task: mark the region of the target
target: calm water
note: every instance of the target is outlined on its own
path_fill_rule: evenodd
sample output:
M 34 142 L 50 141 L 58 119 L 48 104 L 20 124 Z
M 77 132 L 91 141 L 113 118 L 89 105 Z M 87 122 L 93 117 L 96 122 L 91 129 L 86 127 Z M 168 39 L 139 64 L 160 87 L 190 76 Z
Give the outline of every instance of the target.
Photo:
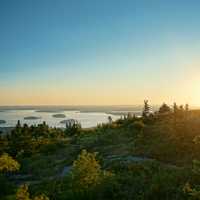
M 10 110 L 5 110 L 1 112 L 0 113 L 0 120 L 4 120 L 7 122 L 4 124 L 0 124 L 0 127 L 12 127 L 16 125 L 18 119 L 19 120 L 23 123 L 21 124 L 26 123 L 29 125 L 35 125 L 43 122 L 44 120 L 49 126 L 54 127 L 65 127 L 65 125 L 60 123 L 63 120 L 69 119 L 73 119 L 78 120 L 81 124 L 83 128 L 86 128 L 93 127 L 100 123 L 104 123 L 108 122 L 108 116 L 112 116 L 113 121 L 121 117 L 119 115 L 115 115 L 107 114 L 103 112 L 89 112 L 71 111 L 51 112 L 36 112 L 36 110 L 22 110 L 16 109 L 18 110 L 14 110 L 8 109 Z M 56 118 L 52 116 L 55 114 L 65 114 L 66 118 Z M 30 120 L 25 120 L 24 117 L 29 117 L 31 116 L 36 117 L 40 117 L 40 119 Z

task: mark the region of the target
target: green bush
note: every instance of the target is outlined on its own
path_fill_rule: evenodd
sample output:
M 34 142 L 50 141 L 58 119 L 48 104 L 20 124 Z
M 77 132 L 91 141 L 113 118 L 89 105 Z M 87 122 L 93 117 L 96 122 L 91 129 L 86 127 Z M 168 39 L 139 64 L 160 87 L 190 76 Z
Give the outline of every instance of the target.
M 140 132 L 144 129 L 145 125 L 142 121 L 134 121 L 133 124 L 134 129 L 135 129 L 139 132 Z

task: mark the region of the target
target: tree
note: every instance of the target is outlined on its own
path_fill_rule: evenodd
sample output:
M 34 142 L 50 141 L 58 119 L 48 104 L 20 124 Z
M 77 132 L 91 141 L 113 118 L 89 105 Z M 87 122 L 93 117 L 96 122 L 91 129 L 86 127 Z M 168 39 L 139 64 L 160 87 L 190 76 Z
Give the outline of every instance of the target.
M 19 170 L 20 166 L 20 164 L 10 156 L 8 154 L 4 153 L 0 158 L 0 172 L 11 172 Z
M 145 126 L 143 122 L 141 121 L 136 121 L 133 123 L 133 127 L 139 132 L 143 132 L 141 131 L 143 130 Z
M 182 113 L 184 110 L 184 109 L 183 105 L 181 105 L 180 104 L 179 109 Z
M 16 200 L 31 200 L 30 195 L 28 191 L 28 186 L 26 185 L 21 185 L 17 191 L 16 196 Z
M 81 129 L 81 124 L 79 123 L 75 120 L 68 120 L 66 123 L 66 127 L 65 131 L 66 135 L 73 136 L 74 135 L 78 135 L 80 133 Z
M 173 108 L 174 114 L 177 114 L 178 108 L 177 104 L 175 103 L 174 102 Z
M 82 192 L 86 192 L 93 189 L 103 183 L 103 181 L 106 181 L 113 177 L 113 175 L 111 172 L 104 170 L 102 170 L 100 165 L 96 158 L 97 153 L 90 153 L 85 150 L 82 150 L 77 159 L 73 162 L 72 173 L 71 172 L 72 178 L 72 182 L 73 188 L 75 191 Z
M 200 198 L 200 185 L 198 184 L 197 184 L 192 187 L 191 186 L 189 182 L 187 182 L 184 187 L 183 190 L 185 193 L 189 195 L 189 199 L 199 200 Z M 196 179 L 198 177 L 199 179 L 200 175 L 200 161 L 198 160 L 193 160 L 193 171 L 195 174 Z M 193 142 L 197 145 L 199 145 L 200 143 L 200 136 L 196 136 L 193 140 Z
M 108 116 L 109 125 L 110 124 L 112 124 L 112 120 L 113 121 L 111 116 Z
M 49 200 L 49 199 L 46 195 L 42 194 L 41 195 L 34 197 L 33 200 Z
M 186 183 L 184 187 L 183 188 L 183 192 L 187 194 L 188 194 L 189 198 L 187 199 L 192 200 L 199 200 L 200 198 L 200 191 L 194 188 L 193 189 L 189 183 Z
M 99 163 L 96 159 L 96 153 L 90 153 L 85 150 L 82 150 L 81 154 L 78 156 L 77 160 L 74 161 L 73 165 L 72 174 L 72 178 L 74 186 L 74 188 L 76 188 L 79 190 L 86 190 L 97 185 L 101 182 L 102 178 L 101 173 L 101 167 Z
M 159 112 L 160 114 L 169 113 L 171 110 L 169 106 L 165 103 L 164 102 L 160 108 L 159 107 Z
M 185 107 L 185 111 L 188 112 L 189 110 L 189 104 L 186 104 Z
M 142 113 L 143 117 L 148 117 L 150 113 L 150 107 L 148 103 L 148 100 L 144 100 L 144 102 L 143 115 Z
M 21 128 L 21 124 L 19 119 L 17 122 L 16 128 Z
M 49 199 L 46 195 L 42 194 L 34 197 L 32 198 L 31 198 L 28 190 L 28 186 L 25 184 L 23 185 L 21 185 L 18 189 L 16 195 L 16 200 L 49 200 Z

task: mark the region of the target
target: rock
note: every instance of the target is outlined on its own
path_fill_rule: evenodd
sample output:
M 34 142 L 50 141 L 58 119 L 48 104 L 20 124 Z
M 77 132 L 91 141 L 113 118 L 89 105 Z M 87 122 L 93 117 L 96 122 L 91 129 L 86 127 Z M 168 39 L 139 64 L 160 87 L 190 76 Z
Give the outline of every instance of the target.
M 63 177 L 69 174 L 72 168 L 72 166 L 65 166 L 63 169 L 62 174 L 61 172 L 60 177 Z
M 52 117 L 57 118 L 65 118 L 66 117 L 65 114 L 55 114 L 53 115 L 52 116 Z

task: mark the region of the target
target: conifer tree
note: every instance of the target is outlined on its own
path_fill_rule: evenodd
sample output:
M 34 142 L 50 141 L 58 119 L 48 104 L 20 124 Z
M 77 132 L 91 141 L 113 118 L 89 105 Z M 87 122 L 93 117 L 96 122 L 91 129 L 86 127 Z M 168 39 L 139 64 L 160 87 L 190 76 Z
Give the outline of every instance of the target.
M 159 109 L 159 113 L 163 114 L 164 113 L 169 113 L 171 110 L 169 106 L 165 103 L 163 103 L 161 107 Z
M 143 117 L 148 117 L 150 113 L 150 107 L 148 103 L 148 100 L 144 100 L 144 102 L 143 115 L 142 113 Z

